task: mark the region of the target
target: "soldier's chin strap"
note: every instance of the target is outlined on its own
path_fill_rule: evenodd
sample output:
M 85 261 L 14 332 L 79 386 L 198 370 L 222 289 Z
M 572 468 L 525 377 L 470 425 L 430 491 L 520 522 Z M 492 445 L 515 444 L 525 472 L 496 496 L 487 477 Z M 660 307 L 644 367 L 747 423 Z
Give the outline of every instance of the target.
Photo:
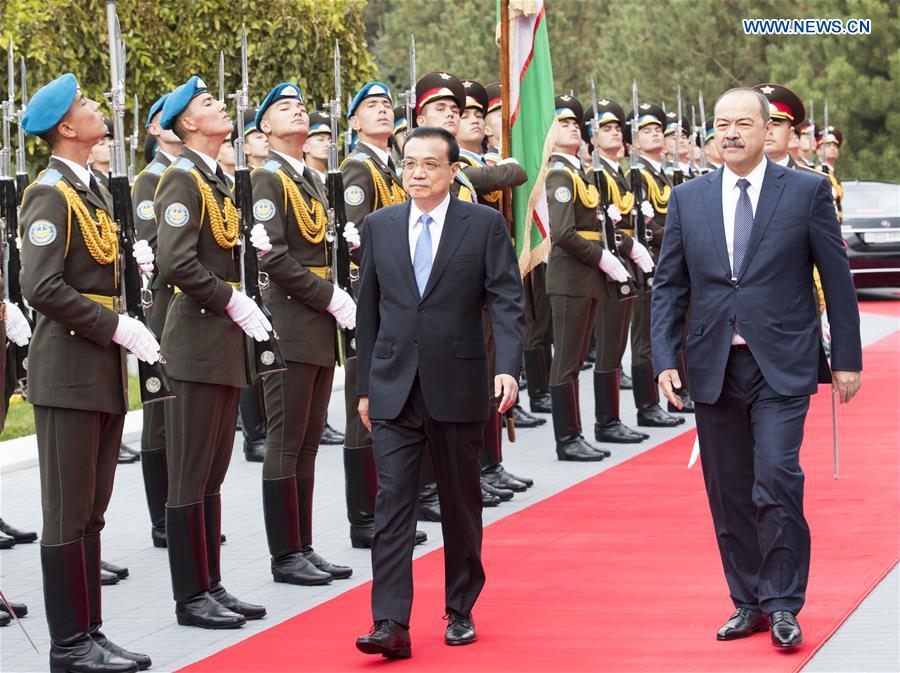
M 10 604 L 0 590 L 0 599 L 6 610 L 11 615 L 22 630 L 31 645 L 37 654 L 41 654 L 34 642 L 21 622 Z

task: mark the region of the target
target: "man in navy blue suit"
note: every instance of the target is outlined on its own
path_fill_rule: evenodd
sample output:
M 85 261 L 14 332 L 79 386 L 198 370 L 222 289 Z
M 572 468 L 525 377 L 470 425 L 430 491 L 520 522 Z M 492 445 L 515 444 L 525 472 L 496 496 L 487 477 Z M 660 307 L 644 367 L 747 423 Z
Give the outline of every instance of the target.
M 862 366 L 858 306 L 828 181 L 809 172 L 788 170 L 766 159 L 764 150 L 770 107 L 764 95 L 746 87 L 723 93 L 715 107 L 715 141 L 726 163 L 720 169 L 675 188 L 669 201 L 665 237 L 655 278 L 652 305 L 652 348 L 659 384 L 669 401 L 680 407 L 682 383 L 677 373 L 678 353 L 687 324 L 686 351 L 691 394 L 694 399 L 704 477 L 725 574 L 736 611 L 716 635 L 720 641 L 739 638 L 770 628 L 775 647 L 795 647 L 803 640 L 797 616 L 804 603 L 809 567 L 810 537 L 802 506 L 804 476 L 799 461 L 805 418 L 818 382 L 831 382 L 844 404 L 858 392 Z M 812 277 L 813 263 L 819 268 L 832 327 L 832 370 L 829 374 L 821 343 Z
M 356 641 L 361 652 L 397 658 L 410 656 L 409 624 L 412 598 L 412 561 L 420 464 L 427 446 L 431 456 L 438 488 L 445 548 L 447 645 L 463 645 L 476 641 L 471 611 L 486 579 L 481 561 L 482 523 L 479 455 L 483 444 L 483 429 L 490 412 L 488 352 L 483 333 L 483 311 L 489 315 L 495 344 L 493 389 L 502 414 L 514 404 L 518 389 L 517 380 L 523 347 L 524 304 L 522 282 L 504 218 L 494 209 L 461 201 L 450 195 L 450 186 L 459 167 L 459 148 L 454 137 L 443 128 L 419 127 L 409 134 L 403 148 L 403 182 L 411 201 L 372 212 L 363 220 L 357 322 L 359 419 L 371 430 L 378 478 L 373 545 L 372 631 Z

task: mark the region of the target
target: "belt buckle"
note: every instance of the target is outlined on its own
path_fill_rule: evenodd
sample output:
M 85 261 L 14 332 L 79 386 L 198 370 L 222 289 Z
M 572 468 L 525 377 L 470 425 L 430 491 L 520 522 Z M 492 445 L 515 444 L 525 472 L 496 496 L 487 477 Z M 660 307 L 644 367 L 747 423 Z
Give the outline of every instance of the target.
M 116 313 L 123 313 L 123 302 L 121 296 L 114 296 L 110 299 L 112 299 L 112 310 Z

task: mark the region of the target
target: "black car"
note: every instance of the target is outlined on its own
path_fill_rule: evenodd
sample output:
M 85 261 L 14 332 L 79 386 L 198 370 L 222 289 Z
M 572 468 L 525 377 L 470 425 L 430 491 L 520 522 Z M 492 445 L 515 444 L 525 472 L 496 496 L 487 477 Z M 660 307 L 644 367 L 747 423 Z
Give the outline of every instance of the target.
M 852 276 L 857 289 L 869 288 L 900 287 L 900 184 L 886 181 L 844 180 L 842 205 L 843 211 L 842 234 L 847 246 Z

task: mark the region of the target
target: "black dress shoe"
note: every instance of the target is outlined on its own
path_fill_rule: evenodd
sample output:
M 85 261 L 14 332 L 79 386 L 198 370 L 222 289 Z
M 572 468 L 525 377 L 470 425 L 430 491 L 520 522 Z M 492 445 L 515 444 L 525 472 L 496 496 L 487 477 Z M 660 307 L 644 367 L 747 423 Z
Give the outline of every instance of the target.
M 514 491 L 501 487 L 494 486 L 482 478 L 481 485 L 483 490 L 501 499 L 501 502 L 505 502 L 511 500 L 514 496 Z
M 617 419 L 607 424 L 602 426 L 595 423 L 595 438 L 597 442 L 620 443 L 639 443 L 650 437 L 647 434 L 635 431 L 624 425 L 620 420 Z
M 487 491 L 482 487 L 481 494 L 482 492 L 482 499 L 483 507 L 495 507 L 501 505 L 502 500 L 497 496 Z
M 667 403 L 668 413 L 683 413 L 688 414 L 695 413 L 695 408 L 694 403 L 689 394 L 685 394 L 681 396 L 684 407 L 680 410 L 670 402 Z
M 637 410 L 637 425 L 643 427 L 672 427 L 683 424 L 686 420 L 682 417 L 676 417 L 669 414 L 662 410 L 657 404 Z
M 773 646 L 780 648 L 790 648 L 798 646 L 802 643 L 802 634 L 800 626 L 796 617 L 793 613 L 786 611 L 775 611 L 769 617 L 771 628 L 771 637 Z
M 547 423 L 546 419 L 532 415 L 527 412 L 518 404 L 512 407 L 508 413 L 513 420 L 516 428 L 523 428 L 525 429 L 538 427 Z
M 265 607 L 244 602 L 227 592 L 220 583 L 218 586 L 211 589 L 209 593 L 212 598 L 226 609 L 243 616 L 246 620 L 253 620 L 260 619 L 266 616 L 267 612 Z
M 552 408 L 551 397 L 549 391 L 545 391 L 538 393 L 529 391 L 529 406 L 531 413 L 552 413 Z
M 533 479 L 526 477 L 517 476 L 507 471 L 501 463 L 497 467 L 499 472 L 504 478 L 522 483 L 528 488 L 532 487 L 534 483 Z M 510 490 L 516 490 L 508 486 L 504 486 L 504 488 L 510 488 Z
M 111 572 L 101 569 L 100 575 L 101 581 L 101 585 L 105 586 L 109 586 L 117 584 L 121 579 L 115 574 Z
M 22 531 L 8 524 L 2 519 L 0 519 L 0 532 L 6 536 L 13 538 L 15 543 L 31 543 L 37 540 L 38 536 L 36 532 L 32 532 Z
M 360 524 L 352 524 L 350 534 L 352 548 L 371 548 L 374 534 L 374 523 L 371 523 L 367 526 Z M 427 534 L 423 531 L 417 529 L 415 532 L 415 545 L 424 544 L 427 540 Z
M 278 583 L 285 583 L 303 586 L 316 586 L 328 584 L 333 580 L 332 574 L 318 568 L 298 551 L 271 561 L 271 569 L 274 581 Z
M 726 641 L 748 637 L 754 633 L 764 631 L 768 629 L 769 623 L 765 615 L 758 611 L 744 607 L 738 607 L 728 621 L 717 631 L 717 639 L 721 641 Z
M 417 516 L 420 521 L 441 522 L 441 514 L 438 493 L 436 487 L 425 488 L 419 496 L 418 505 L 418 512 Z
M 6 626 L 10 623 L 12 619 L 11 615 L 4 610 L 0 609 L 0 627 Z
M 121 566 L 103 561 L 101 559 L 101 569 L 114 574 L 120 579 L 126 579 L 129 575 L 129 571 L 127 567 Z
M 135 662 L 138 666 L 138 670 L 147 670 L 152 664 L 150 657 L 144 654 L 131 652 L 110 641 L 101 631 L 97 630 L 90 633 L 90 634 L 95 643 L 99 645 L 109 652 L 121 658 Z
M 207 591 L 189 600 L 176 602 L 176 616 L 178 624 L 188 626 L 194 626 L 211 629 L 224 629 L 239 628 L 247 622 L 244 616 L 226 608 L 213 598 Z
M 335 579 L 346 579 L 352 576 L 352 568 L 346 566 L 335 564 L 325 559 L 310 547 L 301 551 L 302 556 L 318 569 L 328 574 Z
M 326 423 L 320 443 L 322 445 L 343 445 L 345 438 L 344 434 L 335 429 Z
M 243 449 L 244 451 L 245 459 L 249 462 L 263 462 L 265 457 L 265 446 L 266 442 L 265 438 L 260 440 L 250 441 L 245 440 Z
M 10 549 L 14 547 L 17 541 L 12 537 L 0 532 L 0 549 Z
M 4 603 L 0 603 L 0 610 L 8 612 L 9 609 L 11 609 L 17 618 L 21 618 L 25 617 L 28 613 L 28 609 L 26 605 L 9 601 L 8 606 Z
M 589 443 L 582 437 L 577 437 L 572 439 L 556 442 L 556 451 L 558 460 L 563 461 L 590 462 L 595 462 L 603 460 L 612 454 L 608 451 L 594 446 Z
M 387 658 L 411 658 L 411 642 L 408 628 L 392 620 L 380 620 L 375 622 L 372 628 L 368 634 L 357 638 L 356 643 L 357 649 L 366 654 L 379 654 Z
M 514 492 L 524 492 L 528 487 L 525 483 L 513 477 L 504 471 L 501 464 L 497 464 L 482 469 L 482 481 L 494 487 L 508 490 Z
M 464 616 L 450 609 L 445 617 L 448 621 L 445 636 L 445 643 L 451 646 L 464 645 L 472 643 L 478 639 L 474 627 L 474 623 L 471 616 Z
M 633 387 L 632 378 L 623 372 L 621 374 L 619 385 L 620 389 L 627 390 L 631 390 Z
M 63 645 L 51 642 L 49 657 L 51 673 L 87 672 L 108 673 L 133 673 L 139 670 L 138 665 L 135 661 L 123 658 L 102 647 L 91 638 L 87 633 L 83 637 L 71 644 Z
M 140 453 L 132 449 L 126 445 L 122 444 L 119 449 L 117 460 L 118 464 L 127 464 L 136 462 L 140 460 Z
M 166 548 L 167 546 L 166 532 L 164 527 L 151 527 L 151 537 L 154 548 Z

